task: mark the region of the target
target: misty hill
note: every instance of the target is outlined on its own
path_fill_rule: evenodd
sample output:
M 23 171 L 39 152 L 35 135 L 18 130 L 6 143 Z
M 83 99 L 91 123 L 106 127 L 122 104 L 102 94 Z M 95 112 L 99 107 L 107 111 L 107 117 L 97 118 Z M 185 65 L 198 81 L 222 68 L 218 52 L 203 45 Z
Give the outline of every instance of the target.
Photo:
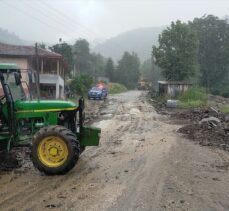
M 140 28 L 129 31 L 112 38 L 108 40 L 103 43 L 97 45 L 91 50 L 93 51 L 101 54 L 106 57 L 110 57 L 117 61 L 118 60 L 122 57 L 124 51 L 128 51 L 131 52 L 133 51 L 137 53 L 141 60 L 142 61 L 147 60 L 145 59 L 150 58 L 152 49 L 152 45 L 158 43 L 158 36 L 162 31 L 165 27 L 150 27 L 148 28 Z
M 6 43 L 9 44 L 14 44 L 18 45 L 22 44 L 26 44 L 26 42 L 19 38 L 16 34 L 8 32 L 9 31 L 1 28 L 0 29 L 0 42 Z

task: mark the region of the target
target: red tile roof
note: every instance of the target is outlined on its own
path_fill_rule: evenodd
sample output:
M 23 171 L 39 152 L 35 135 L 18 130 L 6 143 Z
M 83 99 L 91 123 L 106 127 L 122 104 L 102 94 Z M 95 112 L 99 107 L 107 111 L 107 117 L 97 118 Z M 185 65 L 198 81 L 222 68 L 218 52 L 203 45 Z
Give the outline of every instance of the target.
M 13 45 L 2 43 L 0 43 L 0 55 L 3 56 L 35 56 L 35 47 L 33 46 L 29 46 Z M 48 50 L 40 48 L 38 48 L 38 55 L 42 57 L 57 58 L 61 58 L 62 56 L 63 55 L 53 52 L 52 52 Z

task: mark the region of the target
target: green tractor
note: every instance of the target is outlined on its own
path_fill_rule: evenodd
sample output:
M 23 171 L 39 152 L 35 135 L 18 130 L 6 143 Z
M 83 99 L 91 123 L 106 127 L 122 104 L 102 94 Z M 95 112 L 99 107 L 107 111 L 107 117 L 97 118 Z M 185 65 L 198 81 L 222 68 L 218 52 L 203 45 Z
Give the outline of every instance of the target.
M 34 89 L 34 87 L 30 87 L 27 82 L 22 81 L 22 76 L 20 68 L 14 64 L 0 64 L 0 129 L 0 151 L 8 151 L 16 146 L 31 146 L 31 158 L 35 167 L 40 171 L 50 175 L 61 174 L 65 174 L 74 167 L 79 157 L 80 153 L 84 150 L 86 146 L 97 146 L 99 142 L 100 129 L 91 127 L 84 126 L 84 102 L 82 98 L 79 100 L 78 105 L 69 101 L 32 99 L 28 91 Z M 29 79 L 31 79 L 32 74 L 29 72 Z M 33 73 L 35 77 L 37 75 Z

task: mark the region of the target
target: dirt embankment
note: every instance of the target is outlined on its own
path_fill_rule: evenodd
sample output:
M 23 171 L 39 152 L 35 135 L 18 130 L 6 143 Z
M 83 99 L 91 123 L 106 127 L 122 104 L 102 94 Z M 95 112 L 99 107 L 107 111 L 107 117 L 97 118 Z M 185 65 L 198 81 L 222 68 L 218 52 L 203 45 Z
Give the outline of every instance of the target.
M 192 109 L 180 112 L 176 112 L 170 115 L 172 119 L 178 119 L 186 121 L 186 125 L 179 129 L 178 132 L 185 134 L 185 136 L 194 141 L 199 143 L 201 145 L 206 146 L 210 146 L 220 148 L 229 151 L 229 114 L 225 114 L 218 111 L 213 108 L 201 108 L 197 109 Z
M 224 113 L 220 112 L 220 108 L 222 108 L 222 106 L 229 105 L 229 99 L 218 96 L 209 95 L 209 107 L 189 109 L 185 110 L 176 108 L 167 108 L 165 104 L 159 103 L 153 100 L 152 102 L 156 110 L 160 114 L 170 116 L 170 120 L 174 123 L 184 125 L 177 131 L 180 133 L 185 135 L 185 137 L 200 144 L 201 145 L 214 147 L 229 151 L 229 114 Z

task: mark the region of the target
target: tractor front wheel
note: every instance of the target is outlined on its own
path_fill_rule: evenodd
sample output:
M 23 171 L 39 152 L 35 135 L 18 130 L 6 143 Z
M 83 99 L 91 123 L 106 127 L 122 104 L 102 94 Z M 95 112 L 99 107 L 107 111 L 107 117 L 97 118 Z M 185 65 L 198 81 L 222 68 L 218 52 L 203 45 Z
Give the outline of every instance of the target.
M 80 153 L 80 146 L 79 142 L 74 134 L 68 129 L 62 126 L 48 126 L 50 127 L 45 127 L 41 129 L 34 135 L 32 143 L 32 149 L 31 153 L 32 161 L 35 167 L 40 171 L 46 174 L 51 175 L 60 174 L 64 174 L 71 170 L 75 165 L 79 157 Z

